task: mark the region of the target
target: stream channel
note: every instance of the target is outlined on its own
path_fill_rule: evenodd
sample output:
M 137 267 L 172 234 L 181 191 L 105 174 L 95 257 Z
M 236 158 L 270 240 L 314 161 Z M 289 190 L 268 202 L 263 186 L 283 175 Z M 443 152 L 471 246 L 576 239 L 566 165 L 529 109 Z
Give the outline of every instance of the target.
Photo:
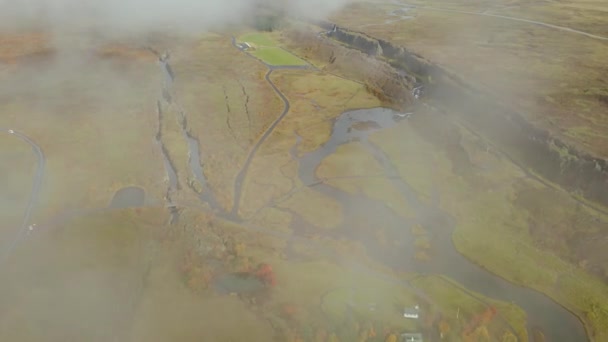
M 188 187 L 196 193 L 201 201 L 208 204 L 214 210 L 219 210 L 219 205 L 212 194 L 203 171 L 203 164 L 201 160 L 201 156 L 200 145 L 198 139 L 191 135 L 188 130 L 188 126 L 186 114 L 180 104 L 176 101 L 173 86 L 175 80 L 173 71 L 168 61 L 169 56 L 167 52 L 162 55 L 158 55 L 160 67 L 162 75 L 162 93 L 161 97 L 157 102 L 157 107 L 159 128 L 156 136 L 156 140 L 160 147 L 169 184 L 166 197 L 168 204 L 173 208 L 171 222 L 175 222 L 178 216 L 177 212 L 173 206 L 173 200 L 171 194 L 180 189 L 176 170 L 162 141 L 161 132 L 162 120 L 168 119 L 164 117 L 163 104 L 171 105 L 175 106 L 177 113 L 177 119 L 179 123 L 182 134 L 187 143 L 188 149 L 188 162 L 193 178 L 188 180 Z
M 455 249 L 451 237 L 455 224 L 452 218 L 438 207 L 439 194 L 436 188 L 429 204 L 423 203 L 407 182 L 399 177 L 395 167 L 383 151 L 367 140 L 373 132 L 391 127 L 406 117 L 393 110 L 382 108 L 346 111 L 334 121 L 331 138 L 318 149 L 299 157 L 299 176 L 304 184 L 315 185 L 314 189 L 342 203 L 344 220 L 341 227 L 327 232 L 327 236 L 352 239 L 363 244 L 371 256 L 398 271 L 412 271 L 424 274 L 435 274 L 444 275 L 456 281 L 469 290 L 477 292 L 487 297 L 514 303 L 526 311 L 529 326 L 540 327 L 548 341 L 588 341 L 585 330 L 581 322 L 575 315 L 540 292 L 513 284 L 497 276 L 468 260 Z M 314 174 L 323 159 L 335 152 L 338 146 L 357 140 L 364 145 L 384 169 L 387 177 L 400 192 L 416 214 L 416 218 L 408 220 L 398 215 L 383 203 L 361 196 L 355 196 L 325 184 Z M 182 132 L 188 143 L 191 171 L 197 181 L 204 189 L 200 196 L 201 201 L 208 203 L 212 208 L 219 208 L 212 195 L 202 171 L 198 141 L 188 133 L 185 112 L 180 108 L 179 116 Z M 410 225 L 419 223 L 428 229 L 433 247 L 440 252 L 427 262 L 422 263 L 415 260 L 414 237 L 411 233 Z M 161 68 L 164 75 L 163 97 L 171 103 L 170 91 L 174 80 L 169 64 L 161 58 Z M 381 225 L 387 228 L 389 241 L 401 241 L 399 248 L 387 248 L 379 243 L 372 228 Z M 163 147 L 165 164 L 170 182 L 169 193 L 177 188 L 177 177 Z M 320 231 L 301 220 L 297 220 L 296 234 L 308 231 Z M 235 217 L 227 213 L 219 214 L 234 221 Z M 160 129 L 157 139 L 160 143 Z M 356 127 L 365 126 L 365 130 Z M 237 193 L 243 189 L 236 188 Z
M 332 230 L 331 236 L 354 239 L 364 244 L 370 256 L 383 262 L 397 271 L 413 271 L 425 274 L 435 274 L 444 275 L 463 285 L 467 289 L 491 298 L 514 303 L 526 311 L 529 326 L 540 327 L 548 341 L 588 341 L 585 330 L 579 319 L 569 311 L 540 292 L 513 284 L 493 274 L 465 258 L 454 247 L 451 237 L 455 224 L 454 220 L 438 207 L 439 194 L 436 188 L 429 204 L 420 201 L 416 194 L 406 181 L 399 177 L 395 167 L 381 149 L 368 141 L 368 136 L 375 131 L 391 127 L 404 118 L 396 112 L 382 108 L 347 111 L 337 118 L 334 124 L 331 137 L 322 147 L 299 158 L 299 176 L 304 184 L 315 184 L 315 190 L 339 201 L 343 207 L 345 220 L 340 228 Z M 398 189 L 416 214 L 416 218 L 407 220 L 399 216 L 384 204 L 361 196 L 354 196 L 321 182 L 315 175 L 315 170 L 322 160 L 335 152 L 338 146 L 353 141 L 358 141 L 364 145 L 384 169 L 387 177 L 392 180 L 394 188 Z M 415 260 L 414 236 L 412 236 L 410 226 L 418 222 L 429 230 L 434 251 L 439 251 L 430 261 L 422 263 Z M 388 241 L 400 241 L 401 245 L 397 248 L 387 248 L 379 243 L 370 227 L 382 225 L 390 231 Z M 367 126 L 365 130 L 355 129 L 354 124 Z

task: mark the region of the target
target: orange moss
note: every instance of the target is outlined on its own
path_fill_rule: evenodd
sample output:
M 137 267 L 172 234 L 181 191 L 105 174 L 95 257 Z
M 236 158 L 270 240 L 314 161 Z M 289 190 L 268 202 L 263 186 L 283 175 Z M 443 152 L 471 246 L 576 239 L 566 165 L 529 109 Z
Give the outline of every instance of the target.
M 255 272 L 255 276 L 259 279 L 266 285 L 272 287 L 276 286 L 276 279 L 273 271 L 271 266 L 267 264 L 263 263 L 261 263 L 258 267 L 257 271 Z
M 12 64 L 18 63 L 21 58 L 46 56 L 50 55 L 54 52 L 51 46 L 50 40 L 50 35 L 39 32 L 26 32 L 28 33 L 0 34 L 0 61 L 5 63 Z
M 295 305 L 288 303 L 287 304 L 283 304 L 281 308 L 281 312 L 284 317 L 290 320 L 294 318 L 297 313 L 297 309 Z

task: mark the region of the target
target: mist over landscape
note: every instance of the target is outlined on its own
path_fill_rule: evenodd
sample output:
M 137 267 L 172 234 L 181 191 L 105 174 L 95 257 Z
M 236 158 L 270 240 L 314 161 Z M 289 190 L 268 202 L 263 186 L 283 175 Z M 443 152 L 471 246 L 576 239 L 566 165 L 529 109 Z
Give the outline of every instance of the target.
M 209 29 L 219 29 L 239 22 L 251 15 L 252 11 L 263 3 L 269 3 L 284 7 L 291 14 L 319 19 L 323 18 L 352 1 L 348 0 L 330 0 L 326 1 L 316 0 L 265 1 L 255 0 L 179 0 L 175 1 L 163 0 L 112 0 L 104 1 L 82 0 L 29 0 L 25 1 L 11 0 L 1 0 L 0 5 L 1 27 L 6 28 L 46 26 L 57 30 L 78 28 L 86 30 L 116 33 L 129 32 L 161 31 L 168 27 L 189 32 L 198 32 Z
M 0 0 L 0 280 L 0 341 L 231 341 L 400 342 L 404 341 L 603 342 L 608 339 L 608 128 L 608 6 L 599 0 L 446 2 L 441 0 L 382 1 L 316 0 Z

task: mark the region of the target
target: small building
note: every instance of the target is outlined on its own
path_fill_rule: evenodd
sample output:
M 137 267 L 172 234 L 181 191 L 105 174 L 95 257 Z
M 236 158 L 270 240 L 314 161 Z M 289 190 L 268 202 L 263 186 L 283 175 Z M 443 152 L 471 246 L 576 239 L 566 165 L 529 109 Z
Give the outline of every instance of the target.
M 244 51 L 247 50 L 253 50 L 255 49 L 253 45 L 252 44 L 247 42 L 244 42 L 239 44 L 239 48 Z
M 404 333 L 402 334 L 401 335 L 401 342 L 423 342 L 423 339 L 422 334 L 418 333 Z
M 406 318 L 413 319 L 418 319 L 419 317 L 419 306 L 417 305 L 411 308 L 405 308 L 403 312 L 403 316 Z

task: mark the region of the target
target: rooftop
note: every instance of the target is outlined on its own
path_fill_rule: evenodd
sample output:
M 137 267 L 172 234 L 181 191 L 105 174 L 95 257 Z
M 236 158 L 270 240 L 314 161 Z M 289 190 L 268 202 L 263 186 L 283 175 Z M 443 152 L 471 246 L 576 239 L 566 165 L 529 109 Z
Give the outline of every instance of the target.
M 404 342 L 421 342 L 423 341 L 422 334 L 418 333 L 405 333 L 401 334 L 401 341 Z

